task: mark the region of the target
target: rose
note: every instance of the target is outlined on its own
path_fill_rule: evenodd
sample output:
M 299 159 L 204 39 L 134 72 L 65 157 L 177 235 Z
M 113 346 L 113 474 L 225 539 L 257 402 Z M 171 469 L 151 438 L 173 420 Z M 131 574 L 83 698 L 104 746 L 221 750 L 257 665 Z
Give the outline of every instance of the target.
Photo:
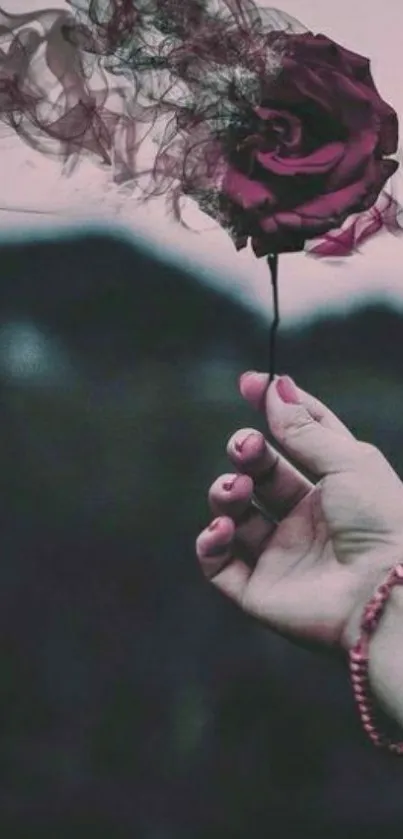
M 220 187 L 219 204 L 220 221 L 231 231 L 237 250 L 245 247 L 250 239 L 256 256 L 302 250 L 306 241 L 340 227 L 350 215 L 368 210 L 376 201 L 386 182 L 398 168 L 398 162 L 386 158 L 396 152 L 398 144 L 398 123 L 396 113 L 379 95 L 371 74 L 369 60 L 344 48 L 323 35 L 281 33 L 285 47 L 280 75 L 269 82 L 260 106 L 250 105 L 243 124 L 242 134 L 227 155 L 227 168 Z
M 398 128 L 396 113 L 376 92 L 368 60 L 341 47 L 323 35 L 314 35 L 285 13 L 275 9 L 257 9 L 254 0 L 218 0 L 213 4 L 192 0 L 161 0 L 139 5 L 133 0 L 111 0 L 103 10 L 95 0 L 85 12 L 80 0 L 68 0 L 78 17 L 43 9 L 36 18 L 42 33 L 39 37 L 33 16 L 0 14 L 0 22 L 10 38 L 10 49 L 0 56 L 0 68 L 6 80 L 0 118 L 35 149 L 62 157 L 69 174 L 80 155 L 91 154 L 112 168 L 114 182 L 141 186 L 140 201 L 164 195 L 175 219 L 181 221 L 180 196 L 187 194 L 228 230 L 239 250 L 251 240 L 256 255 L 303 250 L 307 241 L 327 235 L 328 239 L 310 251 L 319 255 L 346 254 L 383 226 L 397 232 L 402 209 L 386 194 L 388 220 L 375 204 L 384 186 L 399 164 L 387 158 L 397 150 Z M 152 166 L 139 170 L 140 133 L 147 137 L 166 120 L 163 135 L 153 138 L 158 146 Z M 109 85 L 107 72 L 132 78 L 133 93 L 125 84 Z M 63 89 L 56 108 L 52 106 L 52 76 Z M 43 51 L 46 62 L 38 72 L 38 50 Z M 150 187 L 143 189 L 145 176 L 150 176 Z M 363 215 L 373 209 L 363 228 Z M 150 132 L 137 130 L 149 122 Z M 112 110 L 106 104 L 112 101 L 118 106 Z M 329 230 L 342 232 L 329 238 Z

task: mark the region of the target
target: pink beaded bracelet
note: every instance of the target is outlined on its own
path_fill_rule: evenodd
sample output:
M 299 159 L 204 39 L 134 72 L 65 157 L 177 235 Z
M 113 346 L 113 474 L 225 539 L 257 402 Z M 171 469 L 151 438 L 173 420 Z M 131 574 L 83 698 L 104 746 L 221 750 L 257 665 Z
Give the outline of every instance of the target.
M 403 742 L 395 742 L 389 736 L 380 732 L 376 724 L 374 703 L 370 695 L 368 670 L 369 650 L 370 640 L 377 628 L 392 589 L 396 585 L 403 585 L 403 564 L 398 564 L 389 573 L 383 584 L 379 586 L 373 597 L 367 605 L 364 611 L 360 626 L 361 632 L 358 641 L 350 650 L 349 659 L 350 671 L 354 694 L 363 727 L 369 738 L 376 747 L 383 748 L 395 754 L 403 755 Z

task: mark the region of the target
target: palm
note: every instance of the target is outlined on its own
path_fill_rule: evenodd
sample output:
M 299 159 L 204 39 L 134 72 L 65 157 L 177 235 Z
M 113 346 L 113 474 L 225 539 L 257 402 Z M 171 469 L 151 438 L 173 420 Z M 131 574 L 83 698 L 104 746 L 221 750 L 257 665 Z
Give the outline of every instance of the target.
M 299 635 L 303 634 L 323 640 L 323 628 L 326 623 L 327 640 L 331 643 L 339 637 L 350 605 L 345 578 L 321 505 L 321 490 L 317 484 L 280 523 L 272 535 L 266 540 L 244 594 L 243 605 L 246 611 L 261 619 L 268 621 L 280 631 Z M 329 613 L 332 613 L 332 620 L 329 624 Z
M 355 624 L 349 620 L 371 584 L 401 556 L 403 493 L 403 484 L 379 450 L 358 441 L 340 421 L 317 400 L 300 390 L 299 399 L 304 405 L 287 414 L 272 385 L 264 396 L 271 431 L 291 457 L 319 479 L 315 486 L 270 445 L 259 432 L 244 430 L 233 435 L 227 446 L 228 455 L 238 473 L 236 485 L 227 487 L 229 475 L 218 478 L 209 489 L 209 502 L 217 523 L 199 536 L 196 549 L 204 570 L 216 587 L 247 611 L 281 633 L 306 640 L 337 644 Z M 260 405 L 268 383 L 263 375 L 251 373 L 243 393 L 254 406 Z M 253 494 L 264 509 L 278 521 L 277 526 L 270 524 L 251 504 Z M 243 549 L 253 562 L 252 566 L 242 558 Z
M 388 567 L 395 547 L 390 534 L 396 534 L 396 522 L 403 504 L 403 486 L 386 460 L 378 451 L 371 459 L 372 478 L 364 486 L 361 470 L 327 476 L 312 488 L 278 525 L 265 542 L 244 594 L 244 608 L 255 616 L 268 621 L 279 630 L 333 643 L 339 640 L 355 603 L 361 578 L 361 566 Z M 388 494 L 382 499 L 378 488 L 386 483 L 394 486 L 393 505 Z

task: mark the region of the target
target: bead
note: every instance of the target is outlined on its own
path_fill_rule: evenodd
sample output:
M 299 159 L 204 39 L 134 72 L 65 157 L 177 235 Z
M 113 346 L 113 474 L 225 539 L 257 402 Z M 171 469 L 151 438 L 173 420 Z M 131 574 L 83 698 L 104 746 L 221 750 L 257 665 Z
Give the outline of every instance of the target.
M 350 651 L 350 656 L 352 661 L 358 664 L 362 664 L 363 662 L 365 665 L 366 660 L 365 656 L 362 653 L 352 649 L 351 653 Z
M 357 695 L 362 693 L 365 696 L 367 693 L 367 689 L 366 685 L 365 685 L 360 682 L 354 682 L 353 680 L 353 689 L 356 696 L 357 698 Z
M 403 755 L 403 743 L 392 743 L 388 745 L 388 747 L 389 751 L 393 753 L 401 755 L 402 753 Z
M 368 689 L 368 673 L 356 673 L 351 675 L 351 680 L 353 684 L 358 688 L 366 690 Z
M 384 748 L 395 754 L 403 755 L 403 742 L 395 743 L 378 730 L 374 720 L 373 703 L 370 695 L 368 670 L 369 650 L 370 638 L 377 629 L 381 616 L 385 609 L 388 598 L 392 589 L 395 584 L 403 584 L 403 562 L 399 564 L 389 571 L 385 581 L 377 590 L 371 600 L 367 605 L 363 613 L 361 624 L 361 636 L 349 652 L 349 667 L 354 696 L 360 714 L 362 725 L 370 740 L 375 746 Z
M 364 678 L 367 670 L 367 661 L 363 660 L 362 662 L 350 662 L 351 675 L 353 675 L 360 679 Z
M 365 731 L 368 736 L 372 739 L 372 737 L 375 732 L 374 727 L 370 722 L 362 721 L 362 724 Z
M 376 620 L 373 616 L 369 616 L 365 618 L 364 619 L 362 623 L 362 629 L 372 634 L 376 628 L 377 624 Z

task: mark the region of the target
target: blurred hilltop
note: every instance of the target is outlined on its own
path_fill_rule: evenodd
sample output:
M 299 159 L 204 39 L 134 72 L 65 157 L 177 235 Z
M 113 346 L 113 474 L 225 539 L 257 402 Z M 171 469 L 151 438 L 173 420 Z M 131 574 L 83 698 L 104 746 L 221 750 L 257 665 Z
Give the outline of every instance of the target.
M 90 233 L 47 241 L 2 244 L 0 296 L 1 488 L 2 561 L 0 565 L 0 825 L 6 839 L 74 839 L 252 839 L 309 836 L 350 837 L 398 837 L 403 814 L 401 765 L 372 751 L 361 734 L 343 664 L 301 650 L 267 632 L 227 603 L 203 581 L 194 556 L 194 538 L 208 519 L 206 495 L 210 482 L 228 467 L 225 442 L 237 427 L 254 425 L 264 430 L 263 421 L 240 399 L 236 380 L 243 370 L 268 368 L 268 324 L 225 295 L 141 247 L 115 237 Z M 277 367 L 328 404 L 360 437 L 379 445 L 402 477 L 403 316 L 388 308 L 370 306 L 342 318 L 327 318 L 299 330 L 280 329 Z

